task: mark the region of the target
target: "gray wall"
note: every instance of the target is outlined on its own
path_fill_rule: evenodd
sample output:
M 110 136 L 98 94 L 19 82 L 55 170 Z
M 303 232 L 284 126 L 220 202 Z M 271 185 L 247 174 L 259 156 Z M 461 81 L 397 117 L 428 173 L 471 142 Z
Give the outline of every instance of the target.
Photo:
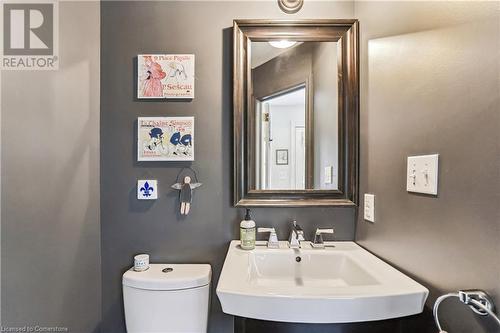
M 257 98 L 263 98 L 277 93 L 283 90 L 302 84 L 312 76 L 312 51 L 314 44 L 310 43 L 304 43 L 283 52 L 272 59 L 252 69 L 252 81 L 253 95 Z
M 313 51 L 312 61 L 313 71 L 313 79 L 314 131 L 314 188 L 326 189 L 330 190 L 334 189 L 338 189 L 338 172 L 339 168 L 338 157 L 338 119 L 338 81 L 337 58 L 337 43 L 330 42 L 326 43 L 317 43 Z M 325 167 L 329 166 L 333 168 L 332 177 L 332 182 L 329 184 L 325 183 Z
M 101 320 L 101 301 L 99 201 L 99 61 L 100 7 L 98 2 L 60 2 L 60 69 L 56 71 L 2 71 L 2 106 L 1 139 L 2 144 L 1 177 L 2 231 L 1 235 L 2 293 L 2 327 L 33 325 L 67 327 L 70 332 L 93 332 Z
M 363 222 L 361 209 L 356 238 L 359 243 L 404 271 L 431 289 L 430 306 L 439 294 L 464 288 L 483 288 L 495 297 L 496 303 L 500 305 L 500 240 L 499 191 L 500 75 L 500 27 L 498 2 L 449 2 L 445 3 L 427 2 L 356 2 L 355 12 L 361 23 L 361 193 L 375 193 L 376 224 Z M 440 153 L 439 192 L 437 197 L 406 193 L 406 157 L 411 154 Z M 452 332 L 496 332 L 492 325 L 483 330 L 469 310 L 453 301 L 448 301 L 442 308 L 446 330 Z
M 340 18 L 353 17 L 353 2 L 306 2 L 299 15 L 289 16 L 282 14 L 274 1 L 266 2 L 139 2 L 120 2 L 103 2 L 101 9 L 101 70 L 101 214 L 103 281 L 103 332 L 123 332 L 124 328 L 121 283 L 121 274 L 131 266 L 133 254 L 145 252 L 150 254 L 152 262 L 209 262 L 214 270 L 213 287 L 217 282 L 229 241 L 238 237 L 238 225 L 243 213 L 232 207 L 232 112 L 231 104 L 232 81 L 232 19 L 237 18 Z M 177 213 L 177 194 L 169 189 L 181 167 L 190 164 L 159 162 L 137 163 L 135 156 L 135 123 L 138 116 L 179 116 L 195 115 L 196 119 L 196 161 L 191 165 L 198 170 L 203 186 L 195 191 L 192 211 L 188 217 L 182 218 Z M 134 85 L 135 56 L 143 52 L 196 53 L 196 98 L 190 102 L 136 101 Z M 297 209 L 254 209 L 254 218 L 260 226 L 276 226 L 281 239 L 287 238 L 291 219 L 296 218 L 310 237 L 316 226 L 336 226 L 338 239 L 354 239 L 354 209 L 301 208 Z M 161 194 L 156 202 L 140 202 L 136 200 L 136 180 L 142 177 L 158 178 Z M 222 314 L 217 297 L 213 292 L 210 331 L 214 333 L 232 332 L 232 317 Z

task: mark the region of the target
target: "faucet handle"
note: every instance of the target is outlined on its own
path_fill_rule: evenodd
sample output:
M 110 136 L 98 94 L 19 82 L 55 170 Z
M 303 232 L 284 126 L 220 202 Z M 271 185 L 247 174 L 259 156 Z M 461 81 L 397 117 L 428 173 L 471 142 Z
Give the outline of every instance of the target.
M 324 242 L 322 236 L 322 234 L 334 234 L 334 228 L 324 229 L 317 228 L 315 235 L 314 240 L 312 243 L 312 247 L 315 248 L 323 248 L 325 247 Z
M 292 226 L 289 238 L 289 244 L 290 248 L 300 248 L 301 246 L 300 241 L 305 241 L 303 229 L 297 224 L 296 220 L 293 220 L 292 225 Z
M 299 224 L 298 224 L 296 220 L 293 220 L 293 225 L 292 229 L 296 231 L 299 236 L 299 238 L 301 237 L 303 238 L 303 230 Z M 304 240 L 305 239 L 298 239 L 300 240 Z
M 292 221 L 293 227 L 294 229 L 300 231 L 298 230 L 302 230 L 302 229 L 299 224 L 298 224 L 296 220 L 294 220 Z
M 267 243 L 267 247 L 270 248 L 279 248 L 279 243 L 276 232 L 275 228 L 273 228 L 259 227 L 256 231 L 260 233 L 269 232 L 269 238 Z

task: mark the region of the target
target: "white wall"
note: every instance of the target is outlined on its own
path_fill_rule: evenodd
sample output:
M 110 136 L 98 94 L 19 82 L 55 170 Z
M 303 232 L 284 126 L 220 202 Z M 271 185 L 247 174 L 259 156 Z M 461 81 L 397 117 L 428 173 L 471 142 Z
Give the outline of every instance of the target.
M 338 188 L 338 172 L 339 168 L 338 161 L 338 97 L 337 43 L 331 42 L 323 42 L 317 44 L 313 51 L 312 62 L 313 70 L 314 94 L 313 98 L 314 112 L 314 189 L 330 190 Z M 325 183 L 325 167 L 333 167 L 332 183 Z

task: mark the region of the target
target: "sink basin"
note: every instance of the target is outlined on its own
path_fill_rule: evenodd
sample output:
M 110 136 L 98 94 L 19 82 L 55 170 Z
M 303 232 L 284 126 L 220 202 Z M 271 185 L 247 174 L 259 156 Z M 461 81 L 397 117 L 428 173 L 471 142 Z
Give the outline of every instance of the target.
M 280 249 L 269 249 L 264 246 L 257 246 L 255 250 L 247 251 L 240 248 L 240 241 L 231 241 L 217 288 L 217 294 L 225 313 L 250 318 L 274 321 L 312 323 L 337 323 L 371 321 L 401 317 L 416 314 L 422 312 L 428 293 L 427 289 L 362 248 L 354 242 L 328 242 L 326 249 L 314 249 L 307 245 L 300 249 L 289 249 L 286 242 L 280 242 Z
M 249 259 L 250 267 L 249 280 L 250 284 L 259 286 L 279 288 L 309 288 L 312 293 L 324 294 L 325 290 L 322 288 L 329 288 L 353 286 L 373 285 L 377 284 L 377 280 L 352 259 L 338 252 L 333 254 L 331 251 L 312 251 L 296 254 L 290 251 L 281 251 L 277 253 L 270 253 L 270 251 L 257 251 L 253 253 L 249 253 Z M 296 255 L 300 255 L 301 260 L 299 264 L 296 261 Z

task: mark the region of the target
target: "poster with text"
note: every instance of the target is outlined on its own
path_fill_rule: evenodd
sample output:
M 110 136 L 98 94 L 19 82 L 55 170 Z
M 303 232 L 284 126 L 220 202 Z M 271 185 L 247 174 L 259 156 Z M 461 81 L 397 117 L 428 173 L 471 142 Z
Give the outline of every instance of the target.
M 194 161 L 194 117 L 138 117 L 138 161 Z
M 142 54 L 138 56 L 138 76 L 137 80 L 138 94 L 139 99 L 193 99 L 194 97 L 195 54 Z

